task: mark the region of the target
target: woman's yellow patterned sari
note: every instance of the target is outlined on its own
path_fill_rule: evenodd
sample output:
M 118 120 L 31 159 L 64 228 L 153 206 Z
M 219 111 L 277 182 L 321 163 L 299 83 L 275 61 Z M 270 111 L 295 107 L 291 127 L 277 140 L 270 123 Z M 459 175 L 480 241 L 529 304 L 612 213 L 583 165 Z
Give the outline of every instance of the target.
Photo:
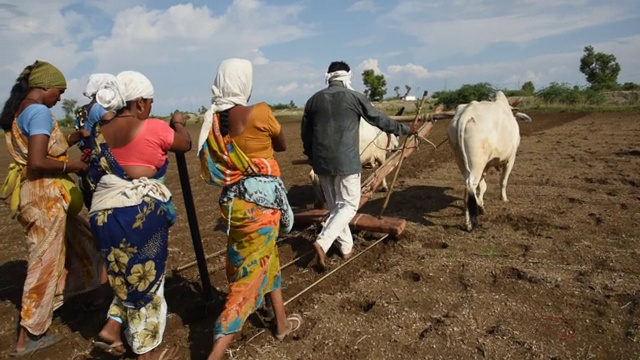
M 18 220 L 25 230 L 29 253 L 27 264 L 27 275 L 24 286 L 21 310 L 21 323 L 31 334 L 40 335 L 46 332 L 51 323 L 53 311 L 62 305 L 64 299 L 99 287 L 102 262 L 94 241 L 87 221 L 77 215 L 82 208 L 82 196 L 72 179 L 66 173 L 55 176 L 37 173 L 27 167 L 28 151 L 28 138 L 22 134 L 15 119 L 11 130 L 5 133 L 8 149 L 14 161 L 9 168 L 9 173 L 2 189 L 4 198 L 11 197 L 11 212 Z M 54 126 L 49 139 L 47 156 L 58 161 L 67 161 L 67 151 L 69 147 L 65 136 L 54 120 Z

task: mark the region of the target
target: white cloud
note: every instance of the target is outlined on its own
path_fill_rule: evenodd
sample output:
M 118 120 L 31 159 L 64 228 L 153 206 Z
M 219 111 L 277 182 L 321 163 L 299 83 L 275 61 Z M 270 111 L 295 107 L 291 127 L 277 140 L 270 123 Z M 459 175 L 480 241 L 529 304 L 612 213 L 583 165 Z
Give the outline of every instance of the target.
M 96 6 L 112 16 L 113 26 L 108 32 L 99 35 L 83 16 L 66 8 L 76 0 L 54 0 L 37 3 L 33 0 L 26 0 L 15 6 L 0 6 L 0 45 L 5 53 L 12 55 L 0 58 L 0 82 L 7 84 L 12 83 L 23 68 L 37 59 L 49 61 L 60 68 L 67 77 L 68 87 L 65 97 L 83 99 L 81 94 L 90 72 L 110 72 L 115 74 L 123 70 L 139 70 L 151 79 L 157 89 L 157 108 L 174 107 L 180 101 L 185 101 L 185 107 L 196 106 L 209 102 L 210 96 L 208 92 L 217 64 L 225 57 L 243 57 L 252 61 L 254 65 L 271 66 L 272 62 L 262 49 L 268 46 L 281 44 L 313 35 L 314 22 L 299 20 L 299 14 L 305 8 L 299 4 L 273 5 L 265 1 L 249 0 L 235 0 L 222 12 L 214 13 L 206 6 L 195 6 L 190 3 L 176 5 L 163 9 L 150 9 L 144 6 L 143 1 L 89 1 L 84 4 Z M 203 95 L 187 96 L 183 93 L 194 94 L 200 91 Z M 77 70 L 82 62 L 84 71 Z M 8 87 L 0 90 L 8 94 Z M 280 77 L 278 85 L 283 85 Z
M 346 11 L 349 12 L 375 12 L 380 9 L 378 8 L 372 0 L 359 0 L 354 3 L 349 7 L 348 7 Z
M 553 1 L 549 0 L 539 1 L 527 0 L 513 1 L 459 0 L 452 3 L 441 1 L 435 3 L 412 0 L 413 1 L 399 1 L 395 8 L 383 17 L 383 23 L 387 23 L 395 30 L 411 36 L 420 42 L 429 46 L 429 51 L 422 49 L 422 54 L 426 54 L 431 58 L 444 57 L 455 53 L 476 54 L 491 44 L 503 42 L 510 42 L 522 45 L 533 40 L 566 33 L 598 25 L 618 22 L 638 15 L 629 15 L 626 11 L 636 3 L 630 0 L 604 4 L 598 1 Z
M 174 5 L 166 10 L 149 10 L 140 6 L 124 10 L 116 15 L 111 35 L 96 39 L 92 46 L 101 68 L 131 65 L 143 66 L 147 64 L 157 65 L 163 63 L 180 65 L 188 62 L 212 63 L 224 56 L 235 56 L 248 58 L 258 64 L 265 64 L 269 61 L 259 49 L 265 46 L 287 42 L 309 36 L 312 32 L 312 26 L 295 20 L 296 16 L 303 8 L 297 5 L 287 6 L 272 6 L 265 3 L 252 0 L 235 0 L 225 13 L 215 16 L 207 6 L 195 7 L 191 4 Z
M 359 38 L 349 41 L 344 45 L 347 47 L 360 47 L 370 45 L 376 42 L 376 36 L 366 36 L 368 37 Z
M 554 81 L 584 84 L 584 76 L 577 70 L 582 44 L 571 36 L 581 34 L 580 41 L 591 36 L 583 29 L 607 23 L 613 33 L 628 34 L 614 40 L 604 33 L 599 34 L 600 43 L 590 42 L 596 50 L 616 55 L 622 68 L 619 81 L 640 81 L 640 37 L 635 30 L 614 28 L 621 22 L 631 27 L 628 17 L 639 16 L 637 0 L 621 0 L 605 4 L 596 0 L 431 0 L 395 0 L 384 3 L 385 13 L 380 12 L 383 3 L 378 1 L 348 1 L 342 6 L 353 12 L 327 14 L 317 12 L 324 4 L 307 1 L 230 0 L 224 5 L 196 5 L 186 2 L 168 6 L 149 0 L 50 0 L 46 1 L 23 0 L 0 5 L 0 47 L 5 55 L 0 60 L 0 96 L 4 97 L 22 68 L 37 59 L 49 61 L 65 72 L 69 86 L 64 96 L 84 100 L 81 94 L 90 72 L 141 71 L 151 79 L 157 89 L 154 110 L 160 113 L 178 108 L 194 110 L 210 101 L 210 87 L 218 64 L 225 57 L 245 57 L 254 63 L 254 89 L 252 101 L 299 102 L 324 87 L 324 74 L 329 61 L 335 57 L 336 43 L 341 57 L 352 60 L 354 88 L 363 90 L 360 73 L 365 69 L 371 69 L 387 78 L 388 87 L 410 85 L 418 92 L 420 87 L 433 91 L 443 87 L 454 88 L 462 84 L 486 81 L 498 86 L 513 88 L 526 81 L 533 81 L 538 88 Z M 487 56 L 489 46 L 508 48 L 505 57 Z M 343 34 L 353 34 L 349 40 L 336 40 L 336 30 Z M 558 34 L 566 39 L 566 46 L 558 47 Z M 95 16 L 104 18 L 99 27 L 87 20 L 95 21 Z M 373 54 L 364 52 L 376 44 Z M 514 55 L 514 43 L 521 51 Z M 88 8 L 94 17 L 85 17 Z M 340 21 L 340 29 L 332 25 Z M 552 47 L 545 46 L 548 39 Z
M 356 70 L 357 68 L 359 73 L 363 71 L 368 69 L 372 69 L 377 74 L 382 74 L 382 72 L 380 69 L 379 63 L 378 59 L 374 59 L 370 58 L 361 62 L 356 68 Z
M 3 54 L 11 54 L 11 56 L 4 56 L 0 62 L 0 69 L 16 75 L 27 65 L 38 59 L 48 61 L 55 64 L 64 72 L 69 71 L 89 55 L 79 50 L 78 44 L 84 37 L 83 32 L 90 32 L 90 24 L 75 12 L 61 12 L 66 3 L 62 1 L 38 2 L 37 4 L 32 1 L 24 1 L 11 7 L 4 7 L 0 9 L 0 23 L 7 25 L 0 28 L 0 35 Z
M 294 81 L 284 85 L 277 86 L 276 89 L 277 92 L 282 95 L 291 93 L 299 88 L 298 83 Z
M 406 73 L 410 75 L 415 76 L 418 78 L 425 78 L 429 76 L 427 69 L 419 65 L 411 64 L 413 63 L 409 63 L 405 65 L 392 65 L 388 67 L 388 72 L 391 74 Z

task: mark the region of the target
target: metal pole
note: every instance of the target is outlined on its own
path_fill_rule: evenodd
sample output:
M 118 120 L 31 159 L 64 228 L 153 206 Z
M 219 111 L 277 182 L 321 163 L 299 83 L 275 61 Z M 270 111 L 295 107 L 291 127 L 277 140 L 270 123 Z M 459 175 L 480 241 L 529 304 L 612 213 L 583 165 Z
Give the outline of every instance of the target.
M 175 154 L 179 177 L 183 194 L 184 203 L 186 210 L 192 241 L 198 265 L 199 273 L 201 280 L 204 298 L 208 304 L 214 302 L 213 289 L 209 277 L 205 255 L 202 245 L 196 213 L 189 179 L 188 170 L 184 153 L 176 152 Z

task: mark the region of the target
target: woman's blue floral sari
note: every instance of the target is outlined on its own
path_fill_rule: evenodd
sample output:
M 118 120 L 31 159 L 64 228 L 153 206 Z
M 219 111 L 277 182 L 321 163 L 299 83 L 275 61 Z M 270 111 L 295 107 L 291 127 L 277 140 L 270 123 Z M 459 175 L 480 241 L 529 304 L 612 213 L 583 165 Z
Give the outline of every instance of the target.
M 176 218 L 175 209 L 171 200 L 161 201 L 150 196 L 144 196 L 139 205 L 104 209 L 90 214 L 90 222 L 93 233 L 106 262 L 109 281 L 117 298 L 127 307 L 141 308 L 151 302 L 163 280 L 168 253 L 168 233 Z M 100 190 L 98 184 L 104 175 L 115 175 L 123 180 L 132 181 L 118 163 L 101 134 L 96 134 L 94 145 L 87 177 L 92 190 Z M 151 180 L 163 182 L 168 164 L 168 159 Z

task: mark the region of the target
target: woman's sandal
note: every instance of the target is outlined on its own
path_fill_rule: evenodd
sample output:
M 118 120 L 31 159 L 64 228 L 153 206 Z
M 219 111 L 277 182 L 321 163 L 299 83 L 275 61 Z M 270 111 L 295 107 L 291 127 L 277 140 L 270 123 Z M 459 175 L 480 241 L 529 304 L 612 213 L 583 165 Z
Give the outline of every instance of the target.
M 301 325 L 303 321 L 301 316 L 298 314 L 293 314 L 287 317 L 288 325 L 287 330 L 282 334 L 276 334 L 275 336 L 277 340 L 282 341 L 283 341 L 286 336 L 300 328 Z
M 9 354 L 9 356 L 14 357 L 22 356 L 32 354 L 37 351 L 51 346 L 59 342 L 64 339 L 62 337 L 48 334 L 38 336 L 29 336 L 24 349 L 19 351 L 14 351 Z
M 122 341 L 116 341 L 112 343 L 107 343 L 106 341 L 98 340 L 93 340 L 93 346 L 98 349 L 99 349 L 108 354 L 114 356 L 121 356 L 126 353 L 126 349 Z

